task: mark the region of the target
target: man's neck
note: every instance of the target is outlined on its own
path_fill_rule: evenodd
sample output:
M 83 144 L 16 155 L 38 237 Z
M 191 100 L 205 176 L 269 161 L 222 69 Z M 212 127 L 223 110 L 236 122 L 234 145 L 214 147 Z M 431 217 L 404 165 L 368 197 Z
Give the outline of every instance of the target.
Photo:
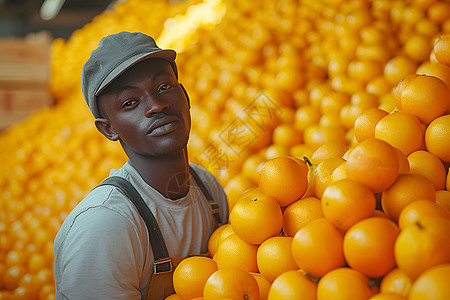
M 185 196 L 189 190 L 189 168 L 187 151 L 185 147 L 184 150 L 165 156 L 155 157 L 151 157 L 135 155 L 128 155 L 131 164 L 138 172 L 147 184 L 151 186 L 159 192 L 165 197 L 175 200 Z

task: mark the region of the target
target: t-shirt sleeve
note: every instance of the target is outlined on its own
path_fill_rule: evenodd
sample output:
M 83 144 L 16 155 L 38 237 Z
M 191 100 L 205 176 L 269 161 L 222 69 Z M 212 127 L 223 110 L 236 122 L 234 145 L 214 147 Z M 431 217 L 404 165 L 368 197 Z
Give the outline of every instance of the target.
M 129 220 L 109 208 L 101 206 L 92 207 L 81 213 L 76 217 L 59 248 L 54 251 L 61 274 L 57 287 L 57 299 L 141 299 L 141 293 L 139 289 L 139 278 L 142 274 L 143 255 L 138 236 Z

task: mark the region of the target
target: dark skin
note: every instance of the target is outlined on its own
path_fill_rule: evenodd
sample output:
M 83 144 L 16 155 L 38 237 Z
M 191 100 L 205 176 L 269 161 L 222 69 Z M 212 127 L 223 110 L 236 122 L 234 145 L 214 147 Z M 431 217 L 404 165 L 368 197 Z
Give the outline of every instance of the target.
M 98 97 L 99 110 L 102 117 L 95 120 L 96 127 L 104 136 L 113 141 L 119 140 L 131 164 L 139 173 L 146 182 L 167 198 L 175 200 L 186 195 L 189 189 L 189 170 L 187 148 L 191 123 L 189 102 L 186 95 L 181 87 L 169 62 L 158 58 L 151 58 L 138 63 L 129 69 L 110 84 Z

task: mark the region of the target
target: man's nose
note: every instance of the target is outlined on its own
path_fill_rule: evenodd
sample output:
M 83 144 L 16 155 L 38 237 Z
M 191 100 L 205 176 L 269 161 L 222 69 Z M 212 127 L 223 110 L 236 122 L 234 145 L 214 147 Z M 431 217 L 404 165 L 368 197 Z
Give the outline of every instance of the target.
M 151 115 L 159 113 L 164 111 L 168 109 L 170 105 L 166 102 L 161 100 L 156 97 L 152 97 L 148 96 L 146 100 L 146 111 L 145 113 L 146 117 L 150 117 Z

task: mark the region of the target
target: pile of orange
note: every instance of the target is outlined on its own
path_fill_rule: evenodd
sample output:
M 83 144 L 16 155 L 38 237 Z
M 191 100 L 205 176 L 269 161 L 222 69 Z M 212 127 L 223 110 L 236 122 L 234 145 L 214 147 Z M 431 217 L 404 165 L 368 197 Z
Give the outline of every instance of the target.
M 439 254 L 447 243 L 429 239 L 429 232 L 438 237 L 448 233 L 446 222 L 425 221 L 427 215 L 447 219 L 442 207 L 450 211 L 449 141 L 450 123 L 448 89 L 450 85 L 450 3 L 445 0 L 267 0 L 254 2 L 230 0 L 149 1 L 129 0 L 119 2 L 77 31 L 66 41 L 59 39 L 54 41 L 51 54 L 52 72 L 50 87 L 57 104 L 0 134 L 2 167 L 0 174 L 0 299 L 53 299 L 53 239 L 61 223 L 73 207 L 114 168 L 119 167 L 127 160 L 118 144 L 109 142 L 97 132 L 81 93 L 81 67 L 103 35 L 123 30 L 141 31 L 154 36 L 162 48 L 176 47 L 180 79 L 190 95 L 193 121 L 189 149 L 190 160 L 205 167 L 219 179 L 228 197 L 232 222 L 220 228 L 210 239 L 211 257 L 203 274 L 197 273 L 197 283 L 188 286 L 204 286 L 206 298 L 213 298 L 217 286 L 235 286 L 226 279 L 238 278 L 249 290 L 234 290 L 255 298 L 254 278 L 260 290 L 260 300 L 272 288 L 271 299 L 287 299 L 301 288 L 302 297 L 335 298 L 332 293 L 345 294 L 353 291 L 365 298 L 377 291 L 425 299 L 421 291 L 441 290 L 440 278 L 448 278 L 448 271 Z M 355 237 L 369 235 L 376 248 L 361 250 Z M 317 260 L 318 243 L 336 250 L 331 256 Z M 207 285 L 206 272 L 214 269 L 214 262 L 220 272 Z M 431 247 L 421 253 L 404 250 L 425 243 Z M 422 265 L 411 265 L 418 255 L 431 258 Z M 372 259 L 371 263 L 361 259 L 362 251 Z M 384 252 L 383 260 L 371 255 Z
M 202 274 L 203 284 L 198 287 L 188 283 L 192 278 L 174 278 L 175 292 L 169 299 L 245 299 L 445 299 L 450 298 L 450 288 L 446 279 L 450 274 L 450 191 L 448 171 L 450 160 L 446 155 L 450 151 L 449 144 L 443 142 L 443 138 L 450 138 L 450 89 L 444 81 L 432 74 L 414 75 L 407 76 L 394 89 L 396 110 L 388 113 L 376 108 L 363 112 L 356 120 L 354 128 L 359 140 L 351 146 L 334 141 L 324 143 L 312 152 L 311 159 L 280 156 L 267 160 L 260 170 L 257 187 L 247 189 L 230 207 L 230 223 L 218 228 L 211 237 L 209 244 L 211 258 L 207 263 L 216 263 L 217 268 L 213 273 Z M 180 285 L 188 288 L 196 297 L 190 298 L 183 297 L 184 289 L 177 289 Z M 438 60 L 434 66 L 443 70 L 448 67 Z M 442 51 L 436 46 L 433 51 L 437 58 Z M 205 269 L 201 264 L 192 268 Z M 446 47 L 450 51 L 449 38 Z
M 200 272 L 200 276 L 174 277 L 175 294 L 166 299 L 370 299 L 446 299 L 450 294 L 450 290 L 444 278 L 450 274 L 450 215 L 448 191 L 439 190 L 446 193 L 441 204 L 435 200 L 438 194 L 431 180 L 417 172 L 409 171 L 399 172 L 398 154 L 393 146 L 382 140 L 370 138 L 353 147 L 345 160 L 351 167 L 343 171 L 345 178 L 327 182 L 322 196 L 305 194 L 308 187 L 317 183 L 318 175 L 317 170 L 302 160 L 290 157 L 278 157 L 267 161 L 261 171 L 258 186 L 243 193 L 231 209 L 230 223 L 219 227 L 211 236 L 208 246 L 212 258 L 201 258 L 205 263 L 194 264 L 184 260 L 193 274 Z M 368 176 L 351 178 L 355 172 L 366 172 Z M 202 277 L 202 285 L 190 283 Z M 215 266 L 212 272 L 206 267 L 211 264 Z M 325 158 L 319 165 L 333 158 Z M 316 175 L 308 178 L 310 171 Z M 391 162 L 386 167 L 382 162 Z M 192 297 L 184 297 L 188 292 Z

